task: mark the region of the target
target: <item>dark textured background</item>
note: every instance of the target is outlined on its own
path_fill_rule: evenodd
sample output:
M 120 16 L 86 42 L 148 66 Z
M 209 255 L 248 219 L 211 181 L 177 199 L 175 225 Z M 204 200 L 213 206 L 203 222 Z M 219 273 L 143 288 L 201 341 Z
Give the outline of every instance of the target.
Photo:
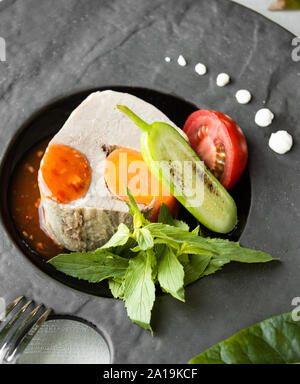
M 290 57 L 292 35 L 258 15 L 226 0 L 158 0 L 61 1 L 33 0 L 20 1 L 6 0 L 0 4 L 0 35 L 7 40 L 7 62 L 0 62 L 0 150 L 1 156 L 17 129 L 37 110 L 49 102 L 77 91 L 111 84 L 142 86 L 178 95 L 202 107 L 220 110 L 232 116 L 246 132 L 250 151 L 250 172 L 252 184 L 252 202 L 249 220 L 241 240 L 243 245 L 266 250 L 282 261 L 265 265 L 229 265 L 221 272 L 197 282 L 187 289 L 185 305 L 165 295 L 159 298 L 153 311 L 154 336 L 131 323 L 121 301 L 97 298 L 72 290 L 46 276 L 26 261 L 7 238 L 5 231 L 1 229 L 0 280 L 0 295 L 9 300 L 22 293 L 54 308 L 57 313 L 75 314 L 96 324 L 107 336 L 112 349 L 114 362 L 131 363 L 184 363 L 201 351 L 242 328 L 267 317 L 291 309 L 291 298 L 300 296 L 299 275 L 299 213 L 299 165 L 300 151 L 297 143 L 299 132 L 300 63 L 293 63 Z M 285 129 L 295 136 L 294 149 L 284 157 L 269 151 L 267 144 L 270 133 L 279 129 Z M 254 123 L 254 113 L 265 104 L 274 111 L 276 118 L 270 128 L 259 128 Z M 239 106 L 234 99 L 235 90 L 247 87 L 255 97 L 249 105 Z M 222 89 L 215 86 L 215 76 L 222 71 L 230 73 L 233 79 L 231 85 Z M 167 64 L 163 61 L 166 55 L 176 58 L 181 52 L 190 64 L 183 69 L 174 62 Z M 206 63 L 210 72 L 204 77 L 197 77 L 192 67 L 199 61 Z

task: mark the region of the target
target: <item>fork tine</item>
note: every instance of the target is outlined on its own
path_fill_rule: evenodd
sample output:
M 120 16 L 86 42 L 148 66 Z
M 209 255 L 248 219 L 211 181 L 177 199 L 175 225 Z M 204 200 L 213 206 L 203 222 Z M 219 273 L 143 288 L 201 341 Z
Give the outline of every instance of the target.
M 27 309 L 32 302 L 32 300 L 29 300 L 26 304 L 22 306 L 22 307 L 7 323 L 3 328 L 1 331 L 0 336 L 0 354 L 2 349 L 2 348 L 7 338 L 7 335 L 17 321 L 21 316 Z M 16 305 L 15 303 L 14 308 Z
M 32 302 L 32 299 L 24 305 L 8 323 L 3 329 L 0 336 L 1 337 L 0 344 L 0 362 L 3 360 L 9 349 L 11 345 L 15 343 L 22 334 L 26 328 L 26 327 L 30 322 L 42 306 L 41 304 L 33 310 L 21 323 L 21 324 L 16 327 L 14 327 L 15 323 L 20 317 L 27 309 Z M 13 328 L 17 328 L 11 336 L 14 329 Z
M 32 300 L 29 300 L 4 326 L 0 334 L 0 364 L 9 347 L 9 343 L 11 338 L 12 337 L 16 334 L 19 328 L 18 326 L 16 331 L 14 331 L 15 325 L 19 319 L 27 309 L 30 305 L 32 302 Z M 21 325 L 22 326 L 24 322 L 24 320 Z M 12 336 L 11 336 L 12 332 L 14 332 Z
M 5 315 L 7 316 L 19 303 L 24 297 L 25 296 L 20 296 L 18 297 L 11 302 L 11 303 L 7 305 Z
M 43 305 L 41 304 L 31 311 L 29 315 L 25 318 L 17 329 L 12 337 L 12 340 L 18 338 L 29 324 L 37 313 L 42 307 Z
M 23 352 L 34 336 L 47 319 L 50 314 L 52 311 L 51 307 L 45 311 L 31 327 L 29 331 L 24 335 L 20 341 L 16 340 L 16 345 L 12 348 L 14 348 L 10 353 L 10 349 L 4 358 L 5 362 L 5 363 L 12 364 L 16 363 L 20 356 Z

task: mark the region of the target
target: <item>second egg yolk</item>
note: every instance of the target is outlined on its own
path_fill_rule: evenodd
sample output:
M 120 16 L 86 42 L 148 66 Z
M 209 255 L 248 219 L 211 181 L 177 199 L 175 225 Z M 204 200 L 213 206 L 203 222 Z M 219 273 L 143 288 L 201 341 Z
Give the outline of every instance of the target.
M 178 202 L 162 185 L 150 172 L 140 152 L 129 148 L 118 148 L 111 152 L 106 159 L 105 166 L 105 179 L 107 187 L 112 194 L 118 198 L 123 200 L 128 201 L 126 190 L 127 186 L 132 194 L 137 204 L 142 204 L 147 206 L 155 199 L 154 207 L 152 211 L 151 221 L 156 221 L 162 203 L 166 204 L 169 208 L 173 216 L 177 216 L 178 206 Z

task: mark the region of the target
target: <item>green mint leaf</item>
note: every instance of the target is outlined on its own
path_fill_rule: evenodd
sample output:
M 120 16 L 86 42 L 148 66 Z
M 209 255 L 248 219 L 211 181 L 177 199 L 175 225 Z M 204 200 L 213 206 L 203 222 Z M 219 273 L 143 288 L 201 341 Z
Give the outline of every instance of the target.
M 133 222 L 135 230 L 136 229 L 138 229 L 143 226 L 143 219 L 141 214 L 137 213 L 135 213 L 133 217 Z
M 137 246 L 136 246 L 132 248 L 131 247 L 131 252 L 135 253 L 139 253 L 141 250 L 142 252 L 142 250 L 138 244 Z
M 228 240 L 219 239 L 215 239 L 205 238 L 205 239 L 208 244 L 212 244 L 217 252 L 223 259 L 226 258 L 230 261 L 233 261 L 245 263 L 256 263 L 267 262 L 275 260 L 271 255 L 265 252 L 251 249 L 247 248 L 241 247 L 238 242 L 232 242 Z
M 128 259 L 136 256 L 132 251 L 131 249 L 135 247 L 136 245 L 137 244 L 135 239 L 131 237 L 130 237 L 127 242 L 127 243 L 121 246 L 115 247 L 114 247 L 112 251 L 113 253 L 119 255 L 117 256 L 123 257 Z
M 209 247 L 209 249 L 207 249 L 207 247 L 205 245 L 201 244 L 201 246 L 198 244 L 192 244 L 188 242 L 185 242 L 180 244 L 179 253 L 182 254 L 194 254 L 201 255 L 201 254 L 205 255 L 209 254 L 212 255 L 210 256 L 218 254 L 214 250 Z
M 186 286 L 194 282 L 204 275 L 203 274 L 206 270 L 209 265 L 210 265 L 211 257 L 210 255 L 181 255 L 185 257 L 185 259 L 179 258 L 184 267 L 184 273 L 185 271 L 184 280 L 184 285 Z
M 127 188 L 127 194 L 129 201 L 130 202 L 126 202 L 127 205 L 129 209 L 130 214 L 133 216 L 134 222 L 134 228 L 137 229 L 138 229 L 144 225 L 146 225 L 149 223 L 150 223 L 144 216 L 139 209 L 135 200 L 130 191 L 128 187 Z
M 189 262 L 189 255 L 187 254 L 179 254 L 181 255 L 177 255 L 178 259 L 185 269 L 186 266 Z
M 293 321 L 291 312 L 289 313 L 281 314 L 268 319 L 240 331 L 231 337 L 211 347 L 194 358 L 189 362 L 192 364 L 287 364 L 298 363 L 300 360 L 300 321 Z
M 107 248 L 111 248 L 121 246 L 126 244 L 131 235 L 129 228 L 125 225 L 126 224 L 121 223 L 118 228 L 117 232 L 113 235 L 107 243 L 100 248 L 104 249 Z
M 158 281 L 162 289 L 170 294 L 175 298 L 184 302 L 184 269 L 182 265 L 179 261 L 174 253 L 171 248 L 165 246 L 164 249 L 159 258 L 158 265 L 158 271 L 157 278 L 158 276 Z
M 100 282 L 105 279 L 116 277 L 121 277 L 125 275 L 128 265 L 128 260 L 118 256 L 104 249 L 99 249 L 94 252 L 86 252 L 66 254 L 61 254 L 49 260 L 49 263 L 55 267 L 58 270 L 70 276 L 80 279 L 86 280 L 92 283 Z
M 181 246 L 180 242 L 179 244 L 176 242 L 172 241 L 172 239 L 168 239 L 167 237 L 162 237 L 164 238 L 154 238 L 154 244 L 157 245 L 166 245 L 174 249 L 178 255 L 180 252 Z
M 159 251 L 157 248 L 154 253 L 154 249 L 148 249 L 147 252 L 151 257 L 150 256 L 151 262 L 152 276 L 152 280 L 154 283 L 154 285 L 157 281 L 157 273 L 158 271 L 157 258 L 159 255 Z
M 230 263 L 230 259 L 226 258 L 219 257 L 217 258 L 211 258 L 211 260 L 210 262 L 200 277 L 208 276 L 209 275 L 213 274 L 218 271 L 222 269 L 222 268 L 225 264 Z
M 183 230 L 188 232 L 189 230 L 190 229 L 188 224 L 181 220 L 173 219 L 173 226 L 177 227 Z
M 158 218 L 158 222 L 160 223 L 172 225 L 173 221 L 173 218 L 167 205 L 163 203 L 162 202 L 160 209 Z
M 145 228 L 141 228 L 137 230 L 135 234 L 136 236 L 136 240 L 140 249 L 142 250 L 146 250 L 153 247 L 154 246 L 154 242 L 153 237 L 152 237 L 150 232 Z
M 197 251 L 191 252 L 193 253 L 218 254 L 213 245 L 207 242 L 205 238 L 200 237 L 197 235 L 190 232 L 185 231 L 180 228 L 164 224 L 158 223 L 152 223 L 145 226 L 150 232 L 153 238 L 155 238 L 155 242 L 164 242 L 168 245 L 178 250 L 183 247 L 187 247 L 185 253 L 190 253 L 193 246 Z
M 202 236 L 202 234 L 201 229 L 199 224 L 198 226 L 191 231 L 191 233 L 198 236 Z
M 120 282 L 114 279 L 110 279 L 108 280 L 109 288 L 114 298 L 123 298 L 124 292 L 124 281 Z
M 124 296 L 125 304 L 129 318 L 135 323 L 148 330 L 152 331 L 150 324 L 151 312 L 155 299 L 155 285 L 152 277 L 153 253 L 149 251 L 141 252 L 136 257 L 129 260 L 129 266 L 125 275 L 124 292 Z
M 127 204 L 129 208 L 131 214 L 133 217 L 136 213 L 140 213 L 140 211 L 135 200 L 132 195 L 131 192 L 127 186 L 126 192 L 127 190 L 127 195 L 129 199 L 129 202 Z
M 159 213 L 158 220 L 159 223 L 166 224 L 173 226 L 178 227 L 186 231 L 189 231 L 189 226 L 184 222 L 173 218 L 168 206 L 166 204 L 162 203 Z
M 210 275 L 222 269 L 224 265 L 230 262 L 230 260 L 226 258 L 220 258 L 222 257 L 215 258 L 210 255 L 200 254 L 199 255 L 195 254 L 187 255 L 189 254 L 180 254 L 179 259 L 184 268 L 185 273 L 184 284 L 186 286 L 205 276 Z
M 184 231 L 178 228 L 163 224 L 157 223 L 152 223 L 144 227 L 149 230 L 151 234 L 155 239 L 159 239 L 166 242 L 169 245 L 176 249 L 180 246 L 180 253 L 197 254 L 205 254 L 213 256 L 216 258 L 220 256 L 229 259 L 230 261 L 234 261 L 248 263 L 268 262 L 269 261 L 276 260 L 266 252 L 253 250 L 241 247 L 238 242 L 232 242 L 228 240 L 201 237 L 189 232 Z

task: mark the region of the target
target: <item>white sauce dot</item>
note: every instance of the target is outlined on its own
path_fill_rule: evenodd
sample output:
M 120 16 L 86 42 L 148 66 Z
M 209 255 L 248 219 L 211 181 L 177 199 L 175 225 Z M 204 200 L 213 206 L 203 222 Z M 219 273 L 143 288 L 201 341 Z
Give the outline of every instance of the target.
M 171 58 L 169 57 L 165 57 L 165 60 L 168 64 L 171 60 Z
M 181 55 L 180 54 L 177 60 L 178 64 L 181 66 L 186 66 L 187 64 L 186 59 Z
M 235 96 L 238 102 L 238 103 L 243 104 L 248 104 L 251 100 L 252 96 L 251 93 L 247 90 L 242 90 L 244 89 L 237 91 Z
M 216 82 L 217 86 L 222 87 L 226 86 L 230 81 L 230 76 L 226 73 L 220 73 L 217 77 Z
M 274 114 L 267 108 L 263 108 L 258 111 L 257 112 L 255 118 L 255 122 L 258 126 L 262 127 L 266 127 L 270 125 L 271 124 L 274 117 Z
M 207 68 L 204 64 L 200 63 L 197 63 L 195 66 L 195 70 L 197 74 L 201 75 L 201 76 L 206 74 L 207 72 Z
M 272 133 L 269 140 L 269 147 L 275 152 L 279 154 L 284 154 L 288 152 L 291 148 L 293 144 L 293 138 L 287 131 L 281 130 L 274 133 Z

